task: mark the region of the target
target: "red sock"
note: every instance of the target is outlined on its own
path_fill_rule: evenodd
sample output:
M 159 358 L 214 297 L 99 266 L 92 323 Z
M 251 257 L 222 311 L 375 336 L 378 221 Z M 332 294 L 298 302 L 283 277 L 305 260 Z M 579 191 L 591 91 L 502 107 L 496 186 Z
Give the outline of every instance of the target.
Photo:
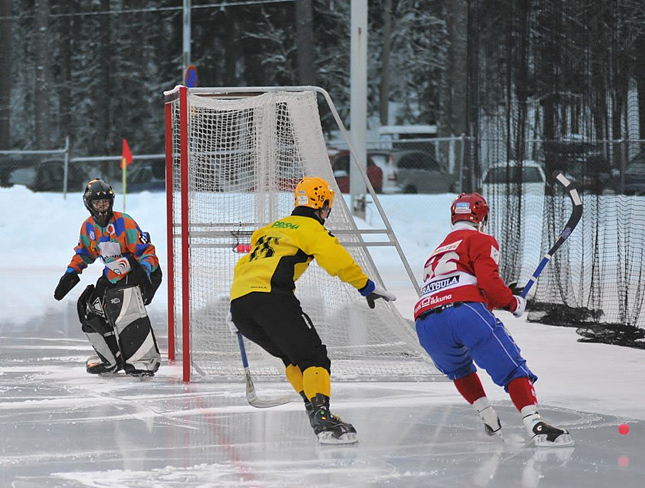
M 467 376 L 454 380 L 454 384 L 459 392 L 471 405 L 478 399 L 486 396 L 486 395 L 479 377 L 475 371 Z
M 517 410 L 521 412 L 523 408 L 529 405 L 537 405 L 538 403 L 533 385 L 527 377 L 521 377 L 513 380 L 508 384 L 508 392 Z

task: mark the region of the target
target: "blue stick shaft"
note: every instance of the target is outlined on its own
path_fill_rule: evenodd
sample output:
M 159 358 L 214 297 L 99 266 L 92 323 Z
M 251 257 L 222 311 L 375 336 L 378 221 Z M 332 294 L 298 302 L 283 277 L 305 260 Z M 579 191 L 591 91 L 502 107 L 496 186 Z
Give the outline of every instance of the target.
M 246 370 L 249 367 L 246 352 L 242 334 L 241 335 L 238 331 L 237 335 L 238 337 L 238 342 L 240 350 L 243 366 Z
M 537 280 L 538 277 L 542 271 L 546 266 L 551 259 L 551 255 L 546 255 L 542 260 L 529 280 L 525 286 L 521 294 L 524 299 L 533 285 Z

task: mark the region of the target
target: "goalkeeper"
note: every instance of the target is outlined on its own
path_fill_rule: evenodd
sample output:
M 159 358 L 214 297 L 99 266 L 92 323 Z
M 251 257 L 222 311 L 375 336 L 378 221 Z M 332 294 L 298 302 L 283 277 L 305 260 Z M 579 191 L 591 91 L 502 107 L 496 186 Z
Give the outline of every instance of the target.
M 95 285 L 88 285 L 77 301 L 77 311 L 82 328 L 96 353 L 86 361 L 86 371 L 91 374 L 111 374 L 123 369 L 127 375 L 142 377 L 155 375 L 160 363 L 160 356 L 152 328 L 145 308 L 151 301 L 162 280 L 162 275 L 155 249 L 151 243 L 148 233 L 142 232 L 137 224 L 129 215 L 113 211 L 114 193 L 110 185 L 103 180 L 93 179 L 87 185 L 83 195 L 83 201 L 90 215 L 82 224 L 78 243 L 73 257 L 54 292 L 54 299 L 61 301 L 80 280 L 79 274 L 99 257 L 106 265 Z
M 326 347 L 322 342 L 311 320 L 303 310 L 294 293 L 296 281 L 305 271 L 313 259 L 330 274 L 355 287 L 367 300 L 370 307 L 374 309 L 374 300 L 381 298 L 387 301 L 396 300 L 395 296 L 381 288 L 368 278 L 346 250 L 332 234 L 325 229 L 324 224 L 332 209 L 334 193 L 325 180 L 317 177 L 304 177 L 297 185 L 295 191 L 295 207 L 290 216 L 278 220 L 254 232 L 251 240 L 252 250 L 236 263 L 231 292 L 229 326 L 233 332 L 239 332 L 285 364 L 287 379 L 304 400 L 310 423 L 320 443 L 339 444 L 356 442 L 356 431 L 353 426 L 330 413 L 330 362 Z
M 522 416 L 525 427 L 533 443 L 538 446 L 562 446 L 574 444 L 568 432 L 545 423 L 538 412 L 538 404 L 533 384 L 538 379 L 528 367 L 516 344 L 501 322 L 491 311 L 496 308 L 507 310 L 519 318 L 524 313 L 526 302 L 518 290 L 507 287 L 500 278 L 498 269 L 499 246 L 495 238 L 482 231 L 488 219 L 489 207 L 483 196 L 474 194 L 460 194 L 451 206 L 451 219 L 453 229 L 426 262 L 421 296 L 414 309 L 416 327 L 420 342 L 432 358 L 439 370 L 453 380 L 458 391 L 479 413 L 488 434 L 501 436 L 501 424 L 485 393 L 473 362 L 486 370 L 496 384 L 503 387 Z

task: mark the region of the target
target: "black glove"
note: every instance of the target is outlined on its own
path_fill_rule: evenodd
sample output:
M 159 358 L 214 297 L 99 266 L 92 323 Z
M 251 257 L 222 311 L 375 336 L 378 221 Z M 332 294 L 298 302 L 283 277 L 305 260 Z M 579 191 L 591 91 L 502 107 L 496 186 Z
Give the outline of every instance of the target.
M 128 279 L 127 284 L 138 285 L 140 288 L 143 301 L 146 306 L 150 304 L 154 296 L 162 281 L 162 273 L 160 267 L 159 267 L 149 275 L 146 272 L 144 268 L 133 256 L 129 256 L 128 259 L 131 265 L 131 269 L 128 275 Z
M 157 269 L 150 274 L 150 286 L 147 287 L 147 289 L 143 291 L 143 297 L 145 306 L 151 303 L 154 296 L 162 281 L 162 272 L 160 267 L 158 265 Z
M 79 275 L 75 272 L 66 272 L 61 278 L 55 290 L 54 294 L 54 298 L 59 301 L 65 297 L 69 292 L 80 280 Z
M 516 281 L 511 283 L 507 286 L 511 289 L 513 295 L 521 296 L 522 293 L 524 289 L 524 287 L 518 287 L 518 282 Z
M 378 299 L 383 299 L 386 301 L 392 301 L 396 300 L 396 296 L 377 285 L 373 281 L 368 279 L 367 284 L 362 288 L 358 291 L 364 296 L 365 296 L 368 303 L 368 305 L 371 309 L 375 309 L 375 301 Z

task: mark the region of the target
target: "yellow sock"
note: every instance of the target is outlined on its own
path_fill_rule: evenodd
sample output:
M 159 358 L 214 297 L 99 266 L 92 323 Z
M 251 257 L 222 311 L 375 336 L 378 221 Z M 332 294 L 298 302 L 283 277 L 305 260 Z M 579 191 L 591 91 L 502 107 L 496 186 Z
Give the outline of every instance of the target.
M 311 398 L 315 397 L 319 392 L 330 398 L 331 382 L 329 372 L 325 369 L 321 367 L 308 367 L 303 373 L 303 377 L 304 391 L 307 398 L 311 400 Z
M 296 392 L 300 394 L 304 391 L 303 383 L 303 375 L 300 369 L 297 365 L 291 364 L 286 367 L 285 373 L 288 380 Z

